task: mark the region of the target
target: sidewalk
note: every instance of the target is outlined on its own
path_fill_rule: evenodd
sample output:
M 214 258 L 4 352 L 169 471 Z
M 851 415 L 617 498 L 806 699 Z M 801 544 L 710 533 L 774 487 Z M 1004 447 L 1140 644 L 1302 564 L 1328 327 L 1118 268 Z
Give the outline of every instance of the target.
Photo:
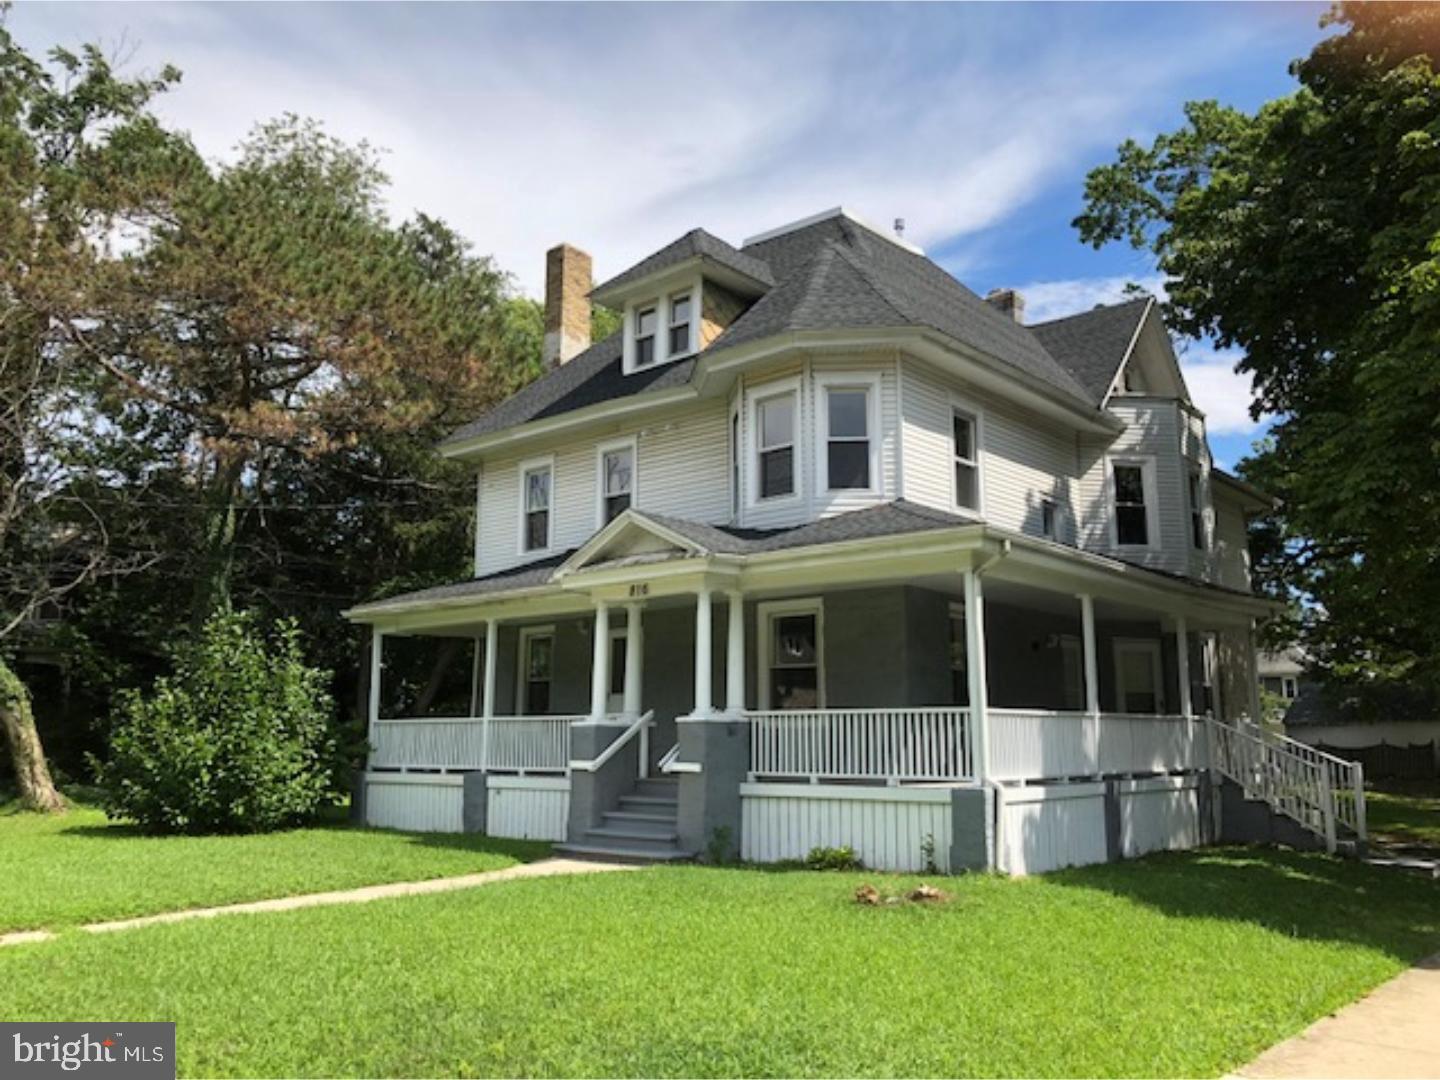
M 419 881 L 383 884 L 352 889 L 291 896 L 212 907 L 189 909 L 121 920 L 85 924 L 78 929 L 91 933 L 104 933 L 144 926 L 231 914 L 285 911 L 310 907 L 357 903 L 392 897 L 421 895 L 459 890 L 514 879 L 641 869 L 636 866 L 555 858 L 493 871 Z M 45 929 L 0 934 L 0 947 L 51 940 L 58 935 Z
M 1440 1078 L 1440 954 L 1435 954 L 1381 986 L 1366 997 L 1321 1020 L 1297 1036 L 1275 1046 L 1236 1072 L 1238 1076 L 1260 1080 L 1264 1078 Z

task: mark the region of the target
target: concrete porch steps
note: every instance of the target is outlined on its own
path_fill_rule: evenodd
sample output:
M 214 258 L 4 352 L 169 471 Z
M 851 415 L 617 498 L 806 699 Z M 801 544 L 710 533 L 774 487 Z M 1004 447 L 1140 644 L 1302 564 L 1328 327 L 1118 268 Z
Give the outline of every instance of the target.
M 689 859 L 693 854 L 680 850 L 677 827 L 678 809 L 678 781 L 667 778 L 646 778 L 637 781 L 631 793 L 620 796 L 616 809 L 603 813 L 600 825 L 587 830 L 577 841 L 556 845 L 556 850 L 570 857 L 626 862 L 667 862 Z

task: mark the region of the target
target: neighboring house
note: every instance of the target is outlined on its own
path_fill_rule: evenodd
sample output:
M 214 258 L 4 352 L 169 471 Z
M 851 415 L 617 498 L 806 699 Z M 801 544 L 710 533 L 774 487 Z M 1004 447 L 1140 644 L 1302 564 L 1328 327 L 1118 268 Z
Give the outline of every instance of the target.
M 1305 677 L 1305 657 L 1298 648 L 1292 647 L 1276 652 L 1263 652 L 1258 655 L 1257 666 L 1261 689 L 1285 703 L 1286 707 L 1300 696 Z
M 439 450 L 476 471 L 474 578 L 354 608 L 348 618 L 374 627 L 372 687 L 378 687 L 386 635 L 470 636 L 476 640 L 473 717 L 381 718 L 373 692 L 367 817 L 380 824 L 549 836 L 577 851 L 658 857 L 733 852 L 757 862 L 804 855 L 811 845 L 851 843 L 872 866 L 996 866 L 1020 872 L 1197 842 L 1208 828 L 1204 715 L 1248 719 L 1258 714 L 1253 627 L 1271 608 L 1250 592 L 1245 524 L 1269 499 L 1212 464 L 1203 415 L 1191 400 L 1156 303 L 1143 298 L 1026 326 L 1021 296 L 1001 290 L 983 301 L 909 244 L 838 209 L 749 239 L 739 249 L 698 228 L 592 290 L 588 255 L 564 245 L 547 255 L 545 376 L 447 438 Z M 623 331 L 591 345 L 590 302 L 623 312 Z

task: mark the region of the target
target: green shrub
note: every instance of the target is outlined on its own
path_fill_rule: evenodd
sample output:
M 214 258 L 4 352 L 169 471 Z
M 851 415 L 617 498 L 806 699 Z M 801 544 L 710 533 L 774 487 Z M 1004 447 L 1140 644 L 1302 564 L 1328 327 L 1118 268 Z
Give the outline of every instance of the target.
M 805 860 L 806 868 L 813 870 L 847 871 L 863 869 L 863 864 L 853 849 L 847 846 L 835 847 L 822 847 L 818 846 L 811 849 Z
M 291 621 L 278 622 L 267 639 L 251 614 L 222 611 L 211 618 L 198 636 L 177 649 L 174 675 L 158 679 L 148 694 L 133 691 L 123 696 L 113 720 L 109 762 L 95 764 L 107 815 L 132 820 L 151 832 L 261 832 L 311 819 L 335 795 L 336 747 L 328 728 L 334 705 L 326 689 L 330 675 L 304 664 L 297 626 Z

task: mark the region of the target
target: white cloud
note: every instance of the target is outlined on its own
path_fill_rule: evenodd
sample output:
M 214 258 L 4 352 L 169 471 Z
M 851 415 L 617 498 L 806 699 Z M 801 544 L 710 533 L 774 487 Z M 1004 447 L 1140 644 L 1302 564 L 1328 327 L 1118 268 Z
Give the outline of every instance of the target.
M 1207 432 L 1211 435 L 1255 435 L 1267 422 L 1252 420 L 1249 410 L 1253 398 L 1250 375 L 1236 372 L 1234 367 L 1244 355 L 1237 350 L 1217 350 L 1207 345 L 1192 343 L 1182 350 L 1177 349 L 1184 377 L 1194 402 L 1205 413 Z
M 539 290 L 544 249 L 564 239 L 594 252 L 598 277 L 610 275 L 699 223 L 731 241 L 833 205 L 850 205 L 879 223 L 905 216 L 908 238 L 931 246 L 1001 223 L 1046 188 L 1157 115 L 1180 78 L 1234 59 L 1237 44 L 1255 31 L 1242 20 L 1225 20 L 1201 41 L 1176 42 L 1159 30 L 1137 30 L 1124 41 L 1086 12 L 1036 7 L 898 7 L 333 5 L 36 5 L 21 5 L 10 14 L 15 33 L 31 48 L 126 35 L 139 45 L 130 67 L 152 69 L 172 60 L 185 70 L 184 83 L 160 102 L 164 116 L 189 130 L 207 155 L 224 156 L 255 122 L 288 110 L 322 119 L 333 133 L 387 147 L 394 211 L 402 217 L 419 208 L 446 218 L 533 292 Z
M 1164 297 L 1164 277 L 1153 273 L 1135 277 L 1117 276 L 1034 282 L 1018 287 L 1026 302 L 1026 322 L 1037 323 L 1086 311 L 1098 305 L 1118 303 L 1127 299 L 1127 286 L 1132 283 L 1158 297 Z

